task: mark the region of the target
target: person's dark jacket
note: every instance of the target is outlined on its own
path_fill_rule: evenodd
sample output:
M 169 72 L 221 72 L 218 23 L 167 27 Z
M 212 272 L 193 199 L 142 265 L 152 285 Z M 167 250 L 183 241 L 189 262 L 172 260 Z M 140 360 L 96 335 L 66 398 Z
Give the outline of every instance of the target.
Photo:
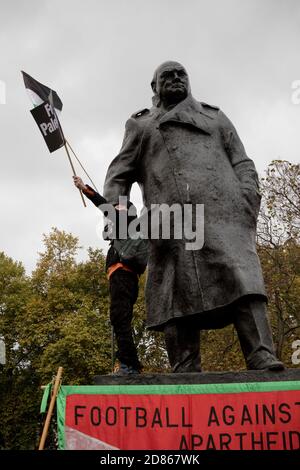
M 86 189 L 83 190 L 83 192 L 88 199 L 98 208 L 102 205 L 107 203 L 106 199 L 88 185 L 86 183 Z M 115 249 L 114 244 L 114 240 L 110 240 L 110 247 L 107 253 L 106 260 L 106 271 L 113 265 L 122 261 L 117 250 Z M 140 275 L 143 271 L 132 263 L 126 263 L 127 266 Z M 116 236 L 118 236 L 119 228 L 119 216 L 120 212 L 116 209 L 116 216 L 115 220 L 116 224 Z M 127 216 L 128 226 L 132 220 L 136 218 L 136 214 L 135 216 Z M 104 210 L 104 215 L 107 216 L 107 214 Z M 110 238 L 105 237 L 106 240 Z M 129 207 L 131 204 L 129 201 Z

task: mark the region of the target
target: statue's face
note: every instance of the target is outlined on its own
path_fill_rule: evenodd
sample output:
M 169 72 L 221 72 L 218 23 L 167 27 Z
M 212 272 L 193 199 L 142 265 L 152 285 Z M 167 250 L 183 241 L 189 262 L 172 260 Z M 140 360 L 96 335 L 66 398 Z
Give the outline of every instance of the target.
M 162 101 L 166 102 L 171 104 L 180 102 L 187 97 L 188 93 L 189 85 L 189 81 L 187 73 L 184 68 L 179 64 L 173 65 L 171 64 L 164 67 L 159 71 L 157 79 L 157 91 Z

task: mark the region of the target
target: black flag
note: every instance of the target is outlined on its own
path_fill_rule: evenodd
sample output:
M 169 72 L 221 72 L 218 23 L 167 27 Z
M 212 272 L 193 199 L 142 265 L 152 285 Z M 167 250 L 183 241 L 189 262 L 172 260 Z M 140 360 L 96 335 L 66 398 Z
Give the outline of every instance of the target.
M 22 72 L 23 78 L 25 86 L 29 96 L 35 107 L 39 105 L 44 102 L 49 102 L 53 105 L 56 110 L 61 111 L 63 106 L 63 104 L 56 92 L 48 87 L 42 84 L 23 71 Z M 52 95 L 52 102 L 50 100 Z
M 44 85 L 39 82 L 26 73 L 22 71 L 25 86 L 31 100 L 35 107 L 31 111 L 32 114 L 43 136 L 50 152 L 53 152 L 65 145 L 65 140 L 57 114 L 57 112 L 61 111 L 63 106 L 62 102 L 55 91 Z
M 65 145 L 65 141 L 60 125 L 59 121 L 54 109 L 48 102 L 45 102 L 31 110 L 31 112 L 44 138 L 49 150 L 51 153 Z

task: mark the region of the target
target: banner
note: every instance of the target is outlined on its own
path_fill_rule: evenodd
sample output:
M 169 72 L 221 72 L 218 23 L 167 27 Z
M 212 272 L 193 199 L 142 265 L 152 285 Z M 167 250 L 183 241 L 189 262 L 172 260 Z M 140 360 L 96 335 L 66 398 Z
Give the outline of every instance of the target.
M 56 92 L 50 88 L 36 80 L 28 74 L 22 71 L 23 78 L 25 87 L 34 107 L 31 112 L 42 134 L 50 152 L 53 152 L 65 145 L 65 140 L 58 117 L 58 113 L 62 110 L 63 104 Z
M 58 149 L 64 146 L 65 142 L 58 119 L 54 110 L 48 102 L 44 102 L 30 111 L 32 114 L 42 134 L 50 152 L 53 152 Z
M 139 450 L 300 450 L 300 381 L 288 381 L 286 382 L 264 382 L 258 383 L 169 385 L 75 386 L 61 386 L 57 401 L 59 449 L 102 450 L 106 449 Z

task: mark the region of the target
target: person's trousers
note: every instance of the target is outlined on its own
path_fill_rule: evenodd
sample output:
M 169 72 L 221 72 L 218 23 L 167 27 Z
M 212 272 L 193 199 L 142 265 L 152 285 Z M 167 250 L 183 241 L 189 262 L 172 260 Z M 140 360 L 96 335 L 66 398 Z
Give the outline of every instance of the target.
M 124 270 L 118 269 L 111 275 L 109 280 L 110 288 L 110 319 L 115 333 L 118 350 L 116 356 L 121 363 L 131 366 L 139 370 L 141 366 L 138 359 L 137 352 L 133 339 L 131 322 L 132 324 L 133 307 L 137 299 L 138 293 L 138 278 L 137 274 Z
M 263 368 L 264 364 L 272 357 L 275 359 L 272 335 L 267 315 L 266 303 L 262 297 L 254 296 L 245 296 L 228 306 L 226 314 L 231 316 L 228 322 L 235 325 L 245 360 L 248 369 L 256 369 Z M 197 372 L 201 371 L 200 358 L 200 329 L 209 329 L 201 321 L 201 316 L 196 315 L 194 319 L 193 317 L 181 318 L 167 323 L 164 329 L 165 339 L 169 360 L 173 372 Z

